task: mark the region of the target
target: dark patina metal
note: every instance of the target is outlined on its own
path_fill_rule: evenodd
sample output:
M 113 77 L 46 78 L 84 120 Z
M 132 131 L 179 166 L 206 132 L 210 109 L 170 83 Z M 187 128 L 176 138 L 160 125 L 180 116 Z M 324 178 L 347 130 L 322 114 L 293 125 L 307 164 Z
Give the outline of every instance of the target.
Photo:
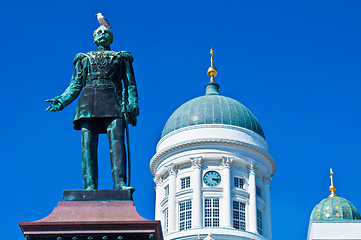
M 136 119 L 139 113 L 137 89 L 132 64 L 133 59 L 130 53 L 126 51 L 117 52 L 111 51 L 109 47 L 113 39 L 112 31 L 104 26 L 100 26 L 94 33 L 94 41 L 97 46 L 97 50 L 87 53 L 81 53 L 77 54 L 73 61 L 74 67 L 74 71 L 70 85 L 63 94 L 54 98 L 46 100 L 52 104 L 46 109 L 52 111 L 59 111 L 68 105 L 80 95 L 73 120 L 74 129 L 81 130 L 82 138 L 82 161 L 84 190 L 94 190 L 98 188 L 98 166 L 97 159 L 98 135 L 104 133 L 108 135 L 110 151 L 110 156 L 113 181 L 113 189 L 134 190 L 133 188 L 126 186 L 126 153 L 124 141 L 124 130 L 128 123 L 135 127 Z
M 74 201 L 133 201 L 132 194 L 131 190 L 64 190 L 63 193 L 63 202 Z

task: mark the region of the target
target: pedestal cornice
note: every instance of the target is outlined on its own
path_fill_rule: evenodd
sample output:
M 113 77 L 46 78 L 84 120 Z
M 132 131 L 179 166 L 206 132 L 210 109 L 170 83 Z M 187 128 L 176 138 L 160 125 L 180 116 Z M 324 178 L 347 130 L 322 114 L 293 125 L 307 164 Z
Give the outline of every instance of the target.
M 153 221 L 142 218 L 136 211 L 133 201 L 118 201 L 114 200 L 108 201 L 96 201 L 92 200 L 86 201 L 81 201 L 75 200 L 73 201 L 67 201 L 59 202 L 51 214 L 43 219 L 33 222 L 21 222 L 19 225 L 26 239 L 33 240 L 58 239 L 65 240 L 76 239 L 80 239 L 85 236 L 88 239 L 136 239 L 149 240 L 151 236 L 155 240 L 162 240 L 160 221 Z M 118 190 L 107 190 L 110 191 L 120 191 Z M 80 196 L 78 193 L 76 196 Z

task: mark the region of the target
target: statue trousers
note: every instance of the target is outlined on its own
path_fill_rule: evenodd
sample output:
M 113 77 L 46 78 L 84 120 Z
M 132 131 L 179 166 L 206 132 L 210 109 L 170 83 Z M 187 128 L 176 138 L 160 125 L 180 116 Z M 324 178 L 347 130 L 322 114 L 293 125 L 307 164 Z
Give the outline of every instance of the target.
M 122 118 L 90 118 L 88 119 L 82 119 L 81 125 L 82 145 L 82 164 L 84 188 L 86 190 L 94 190 L 98 189 L 98 158 L 97 154 L 99 133 L 99 129 L 106 127 L 109 143 L 111 167 L 113 182 L 113 189 L 122 189 L 126 182 L 126 154 L 124 142 L 124 136 L 125 120 Z

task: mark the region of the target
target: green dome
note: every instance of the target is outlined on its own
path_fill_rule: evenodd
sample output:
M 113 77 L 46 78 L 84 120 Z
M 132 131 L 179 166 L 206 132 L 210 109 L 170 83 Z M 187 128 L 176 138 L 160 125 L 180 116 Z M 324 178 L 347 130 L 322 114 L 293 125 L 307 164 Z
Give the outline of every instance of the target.
M 327 220 L 331 221 L 336 220 L 360 220 L 361 218 L 360 214 L 351 202 L 343 198 L 336 195 L 332 197 L 328 197 L 324 199 L 318 204 L 316 205 L 311 214 L 310 220 Z
M 206 85 L 206 94 L 202 96 L 193 99 L 185 103 L 176 110 L 171 116 L 166 123 L 162 133 L 162 137 L 175 130 L 188 126 L 204 124 L 224 124 L 242 127 L 250 130 L 260 135 L 265 139 L 264 133 L 260 124 L 250 110 L 236 100 L 220 95 L 218 91 L 219 85 L 216 83 L 210 83 Z

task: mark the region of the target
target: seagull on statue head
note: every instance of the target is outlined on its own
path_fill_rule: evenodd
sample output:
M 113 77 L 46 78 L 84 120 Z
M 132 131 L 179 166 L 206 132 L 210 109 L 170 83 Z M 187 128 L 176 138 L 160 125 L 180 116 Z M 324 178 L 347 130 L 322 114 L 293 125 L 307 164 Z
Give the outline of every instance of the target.
M 103 13 L 98 13 L 96 14 L 97 18 L 97 19 L 100 24 L 105 26 L 109 28 L 114 28 L 112 27 L 111 27 L 107 20 L 102 14 Z

